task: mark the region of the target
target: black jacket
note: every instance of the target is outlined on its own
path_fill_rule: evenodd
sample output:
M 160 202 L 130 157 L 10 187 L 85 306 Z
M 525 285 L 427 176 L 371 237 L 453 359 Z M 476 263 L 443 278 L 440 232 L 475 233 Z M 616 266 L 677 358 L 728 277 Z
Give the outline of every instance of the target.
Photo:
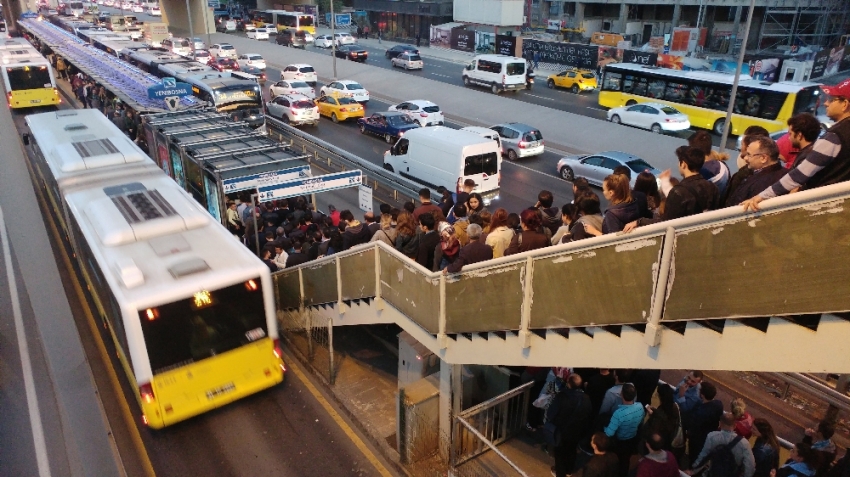
M 366 225 L 360 222 L 358 225 L 347 227 L 346 228 L 342 235 L 343 241 L 343 250 L 346 250 L 356 245 L 368 243 L 371 237 L 371 233 Z
M 727 207 L 737 205 L 759 194 L 766 189 L 770 187 L 779 180 L 789 171 L 783 167 L 781 161 L 748 174 L 742 181 L 735 184 L 735 190 L 731 191 L 724 205 Z
M 592 408 L 590 398 L 580 389 L 571 389 L 567 387 L 556 395 L 547 411 L 547 420 L 554 423 L 559 433 L 559 438 L 566 442 L 578 442 L 586 433 L 590 425 Z
M 680 180 L 682 181 L 671 189 L 666 200 L 662 216 L 657 219 L 640 219 L 640 225 L 644 225 L 657 222 L 671 220 L 696 214 L 718 208 L 720 194 L 717 186 L 704 178 L 699 173 Z
M 432 270 L 433 266 L 435 250 L 440 241 L 440 235 L 434 230 L 433 230 L 419 236 L 419 242 L 416 260 L 421 265 L 427 269 Z
M 288 255 L 286 263 L 286 268 L 293 267 L 305 263 L 309 261 L 308 255 L 302 252 L 293 253 Z
M 623 202 L 618 204 L 609 206 L 603 214 L 603 220 L 602 231 L 604 234 L 621 232 L 626 224 L 641 218 L 641 214 L 639 205 L 635 199 L 627 202 Z
M 493 259 L 493 249 L 489 246 L 480 242 L 480 240 L 471 240 L 470 243 L 460 249 L 458 256 L 452 263 L 448 265 L 447 270 L 450 273 L 456 273 L 462 270 L 462 266 L 488 260 Z

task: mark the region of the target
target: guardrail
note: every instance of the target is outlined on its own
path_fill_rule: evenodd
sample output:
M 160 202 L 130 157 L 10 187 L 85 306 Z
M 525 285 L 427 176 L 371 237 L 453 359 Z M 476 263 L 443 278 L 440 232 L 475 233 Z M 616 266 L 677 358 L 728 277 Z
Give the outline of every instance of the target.
M 373 189 L 373 193 L 382 198 L 386 202 L 393 202 L 400 205 L 409 200 L 418 200 L 418 191 L 426 186 L 409 180 L 388 171 L 360 157 L 298 129 L 281 121 L 266 115 L 266 126 L 270 135 L 277 138 L 283 142 L 289 142 L 293 148 L 301 147 L 303 153 L 312 155 L 314 159 L 311 163 L 328 169 L 328 173 L 345 170 L 360 169 L 364 175 L 363 185 L 368 185 Z M 433 198 L 439 198 L 440 194 L 436 190 L 429 188 Z
M 845 394 L 822 383 L 817 380 L 799 373 L 767 373 L 768 375 L 776 378 L 786 383 L 788 387 L 796 387 L 801 389 L 819 399 L 838 409 L 846 412 L 850 412 L 850 397 Z M 787 387 L 785 392 L 787 395 Z

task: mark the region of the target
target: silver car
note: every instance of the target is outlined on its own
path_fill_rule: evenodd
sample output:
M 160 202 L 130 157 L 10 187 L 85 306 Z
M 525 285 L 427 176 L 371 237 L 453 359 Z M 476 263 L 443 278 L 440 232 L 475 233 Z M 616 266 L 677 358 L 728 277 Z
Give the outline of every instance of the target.
M 601 187 L 604 178 L 613 173 L 614 169 L 620 166 L 627 166 L 632 172 L 631 187 L 633 187 L 637 176 L 640 172 L 648 171 L 658 178 L 661 171 L 655 168 L 644 160 L 638 157 L 627 153 L 616 151 L 610 151 L 595 154 L 566 156 L 558 161 L 556 171 L 561 178 L 567 181 L 572 181 L 577 177 L 585 177 L 589 183 Z
M 520 158 L 543 154 L 544 150 L 544 142 L 541 132 L 537 129 L 525 124 L 519 123 L 505 123 L 492 126 L 488 129 L 498 132 L 501 141 L 503 157 L 507 157 L 509 160 L 514 161 Z

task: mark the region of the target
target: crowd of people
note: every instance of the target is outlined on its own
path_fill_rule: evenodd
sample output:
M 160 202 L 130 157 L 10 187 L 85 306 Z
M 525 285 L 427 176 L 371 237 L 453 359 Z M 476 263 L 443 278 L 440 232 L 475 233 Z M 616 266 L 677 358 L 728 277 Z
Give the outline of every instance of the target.
M 698 370 L 691 371 L 674 387 L 660 381 L 659 370 L 540 368 L 526 368 L 522 376 L 526 382 L 532 382 L 532 396 L 537 396 L 529 407 L 527 428 L 547 446 L 555 461 L 550 473 L 556 477 L 675 477 L 697 475 L 708 477 L 849 477 L 850 473 L 846 453 L 840 459 L 834 442 L 835 422 L 822 420 L 815 428 L 804 430 L 804 438 L 790 449 L 790 458 L 780 463 L 780 443 L 770 422 L 750 415 L 744 399 L 734 398 L 727 406 L 717 398 L 717 388 Z

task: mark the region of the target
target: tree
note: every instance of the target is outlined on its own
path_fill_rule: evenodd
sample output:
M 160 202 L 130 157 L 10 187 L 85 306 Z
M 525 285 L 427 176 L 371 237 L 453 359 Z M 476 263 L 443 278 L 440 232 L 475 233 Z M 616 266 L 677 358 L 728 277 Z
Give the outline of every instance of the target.
M 330 13 L 330 0 L 317 0 L 318 9 L 323 20 L 325 13 Z M 345 5 L 342 0 L 334 0 L 333 6 L 335 13 L 341 13 L 345 7 Z

